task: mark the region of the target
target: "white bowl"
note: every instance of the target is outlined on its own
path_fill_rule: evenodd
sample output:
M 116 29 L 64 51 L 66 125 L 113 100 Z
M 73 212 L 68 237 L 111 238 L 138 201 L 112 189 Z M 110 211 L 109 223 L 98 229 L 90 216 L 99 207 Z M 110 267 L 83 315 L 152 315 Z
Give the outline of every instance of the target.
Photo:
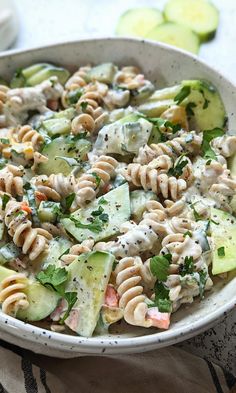
M 138 328 L 122 324 L 113 328 L 113 332 L 105 336 L 95 336 L 91 338 L 85 338 L 77 336 L 59 334 L 28 324 L 7 316 L 0 312 L 0 324 L 1 338 L 5 340 L 36 352 L 52 356 L 67 357 L 73 357 L 83 354 L 115 354 L 141 352 L 174 344 L 200 333 L 214 325 L 222 316 L 234 307 L 236 300 L 236 276 L 232 273 L 227 280 L 217 280 L 212 291 L 208 293 L 203 301 L 196 300 L 193 304 L 186 307 L 182 307 L 177 313 L 173 314 L 171 326 L 168 331 L 160 331 L 153 329 Z M 166 45 L 162 45 L 152 42 L 133 39 L 111 38 L 87 40 L 54 45 L 25 51 L 11 52 L 0 57 L 0 76 L 9 77 L 16 68 L 43 61 L 54 62 L 74 70 L 80 66 L 89 63 L 98 63 L 110 61 L 122 65 L 138 65 L 149 78 L 159 87 L 173 84 L 183 79 L 200 78 L 208 79 L 217 87 L 223 99 L 229 118 L 229 129 L 236 129 L 236 87 L 219 73 L 194 56 Z

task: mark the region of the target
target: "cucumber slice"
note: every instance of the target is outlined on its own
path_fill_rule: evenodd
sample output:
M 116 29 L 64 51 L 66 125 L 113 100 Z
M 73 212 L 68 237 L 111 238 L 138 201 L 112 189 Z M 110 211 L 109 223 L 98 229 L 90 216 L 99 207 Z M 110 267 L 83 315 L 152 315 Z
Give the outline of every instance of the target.
M 167 22 L 169 23 L 164 23 L 156 27 L 147 34 L 146 38 L 157 41 L 165 43 L 185 50 L 196 54 L 199 52 L 200 42 L 198 37 L 192 30 L 187 27 L 177 23 Z
M 198 34 L 201 40 L 205 41 L 213 37 L 217 29 L 219 21 L 219 13 L 217 9 L 211 2 L 204 0 L 170 0 L 166 5 L 164 10 L 164 14 L 166 19 L 171 22 L 176 22 L 184 25 L 188 27 Z
M 64 117 L 60 117 L 62 118 L 54 118 L 42 121 L 42 127 L 45 129 L 49 136 L 59 135 L 64 134 L 69 134 L 71 130 L 71 121 L 68 119 Z
M 3 265 L 10 262 L 21 254 L 21 250 L 12 242 L 6 244 L 0 248 L 0 265 Z
M 38 209 L 38 217 L 41 223 L 42 222 L 52 222 L 52 223 L 56 222 L 58 215 L 58 211 L 60 211 L 60 203 L 53 202 L 49 201 L 42 201 L 39 206 Z
M 137 221 L 140 221 L 144 212 L 146 208 L 146 203 L 151 200 L 157 200 L 157 195 L 154 193 L 150 191 L 138 190 L 137 190 L 130 192 L 131 215 L 131 219 L 132 218 Z
M 95 232 L 89 229 L 76 227 L 76 224 L 68 218 L 62 219 L 61 222 L 65 229 L 75 238 L 80 242 L 89 238 L 93 238 L 96 242 L 110 237 L 119 233 L 120 225 L 130 218 L 130 208 L 129 187 L 127 183 L 124 184 L 92 202 L 85 208 L 77 210 L 71 215 L 78 223 L 87 224 L 91 224 L 92 213 L 102 207 L 103 209 L 103 213 L 108 215 L 109 220 L 102 225 L 101 222 L 102 230 L 99 232 Z M 103 203 L 104 199 L 106 203 Z
M 130 115 L 116 122 L 103 127 L 99 132 L 97 139 L 94 145 L 94 150 L 99 154 L 105 154 L 110 153 L 119 154 L 124 156 L 128 153 L 132 153 L 134 154 L 138 153 L 140 147 L 147 143 L 151 133 L 153 127 L 151 123 L 144 119 L 140 118 L 136 121 L 132 121 L 133 118 L 140 117 L 135 114 L 134 115 Z
M 163 23 L 164 19 L 162 13 L 158 9 L 142 7 L 143 8 L 138 8 L 130 9 L 120 16 L 116 29 L 116 34 L 122 36 L 129 36 L 144 37 L 156 26 Z
M 213 260 L 212 265 L 212 272 L 214 275 L 224 273 L 236 269 L 236 257 L 235 259 L 236 251 L 236 218 L 228 213 L 218 209 L 212 208 L 211 211 L 211 231 L 212 249 L 213 247 L 212 256 Z M 219 224 L 217 226 L 215 222 Z
M 55 292 L 46 288 L 39 283 L 34 281 L 29 280 L 28 285 L 24 292 L 27 296 L 29 302 L 29 306 L 27 309 L 18 311 L 16 316 L 20 319 L 27 321 L 38 321 L 44 319 L 54 311 L 58 303 L 60 296 Z M 11 275 L 15 275 L 16 273 L 15 271 L 8 269 L 0 265 L 0 282 Z
M 28 86 L 34 86 L 53 76 L 57 76 L 60 83 L 64 84 L 70 75 L 69 71 L 61 67 L 58 67 L 54 65 L 46 63 L 40 63 L 21 69 L 17 69 L 10 83 L 10 87 L 13 88 Z
M 72 244 L 67 238 L 63 237 L 55 237 L 57 238 L 53 238 L 50 242 L 49 247 L 50 253 L 49 251 L 45 259 L 44 257 L 42 266 L 42 270 L 46 269 L 48 265 L 54 265 L 57 267 L 61 267 L 61 263 L 59 259 L 63 253 L 64 253 L 69 250 L 69 249 L 72 245 Z
M 159 101 L 152 100 L 151 95 L 150 100 L 148 100 L 142 104 L 138 107 L 138 110 L 143 113 L 149 117 L 160 117 L 161 114 L 171 106 L 174 105 L 174 101 L 170 99 Z
M 78 315 L 78 319 L 70 322 L 70 316 L 65 322 L 73 331 L 82 336 L 90 337 L 93 333 L 98 321 L 101 308 L 104 303 L 105 293 L 111 273 L 114 260 L 114 255 L 104 252 L 92 252 L 87 254 L 83 254 L 68 266 L 68 279 L 66 287 L 66 292 L 77 292 L 77 301 L 73 307 L 73 312 Z
M 59 157 L 77 158 L 79 161 L 83 161 L 87 158 L 87 154 L 91 148 L 91 144 L 88 140 L 84 139 L 79 139 L 75 141 L 69 137 L 59 137 L 46 144 L 41 153 L 47 157 L 48 157 L 48 161 L 39 165 L 37 169 L 37 174 L 44 174 L 49 175 L 53 173 L 56 174 L 61 173 L 65 176 L 69 174 L 73 168 L 70 164 L 70 162 L 63 159 L 59 159 Z
M 86 77 L 88 80 L 89 81 L 96 80 L 103 83 L 110 84 L 112 83 L 116 70 L 116 67 L 111 63 L 104 63 L 92 68 L 88 73 Z
M 182 87 L 189 86 L 191 90 L 189 95 L 186 98 L 180 105 L 184 105 L 186 108 L 190 103 L 194 103 L 196 106 L 191 108 L 194 115 L 190 119 L 190 129 L 203 130 L 207 130 L 215 128 L 215 127 L 224 128 L 225 123 L 226 113 L 223 102 L 218 92 L 214 86 L 210 83 L 206 81 L 202 80 L 186 80 L 181 83 Z

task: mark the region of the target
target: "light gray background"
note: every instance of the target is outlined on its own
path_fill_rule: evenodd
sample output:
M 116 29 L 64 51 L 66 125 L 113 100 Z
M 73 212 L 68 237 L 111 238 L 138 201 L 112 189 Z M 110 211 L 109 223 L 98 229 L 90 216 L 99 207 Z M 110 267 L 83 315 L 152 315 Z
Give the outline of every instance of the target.
M 153 6 L 162 9 L 166 1 L 162 0 L 77 0 L 15 0 L 20 22 L 20 28 L 18 37 L 12 48 L 27 48 L 56 42 L 65 41 L 88 37 L 103 36 L 113 36 L 115 27 L 120 14 L 129 8 L 136 6 Z M 202 45 L 199 56 L 218 69 L 236 83 L 236 0 L 213 0 L 220 11 L 220 25 L 215 39 L 206 44 Z M 210 359 L 226 367 L 236 374 L 236 314 L 235 312 L 225 318 L 216 328 L 209 330 L 205 333 L 185 342 L 181 346 L 188 350 Z

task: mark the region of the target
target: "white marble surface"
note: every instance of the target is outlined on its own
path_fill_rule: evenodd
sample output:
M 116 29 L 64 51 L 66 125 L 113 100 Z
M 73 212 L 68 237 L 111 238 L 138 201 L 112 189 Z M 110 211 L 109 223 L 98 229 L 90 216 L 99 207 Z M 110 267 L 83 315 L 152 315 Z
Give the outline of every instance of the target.
M 20 22 L 19 34 L 13 48 L 27 48 L 61 41 L 65 41 L 87 37 L 114 35 L 115 25 L 120 14 L 127 9 L 136 6 L 158 6 L 161 10 L 166 0 L 121 0 L 117 1 L 105 0 L 15 0 Z M 236 0 L 213 0 L 220 11 L 220 25 L 216 36 L 214 40 L 202 46 L 199 55 L 210 64 L 219 69 L 236 83 Z M 235 354 L 236 344 L 236 313 L 234 312 L 215 328 L 182 344 L 182 347 L 209 358 L 224 366 L 236 374 L 236 358 Z

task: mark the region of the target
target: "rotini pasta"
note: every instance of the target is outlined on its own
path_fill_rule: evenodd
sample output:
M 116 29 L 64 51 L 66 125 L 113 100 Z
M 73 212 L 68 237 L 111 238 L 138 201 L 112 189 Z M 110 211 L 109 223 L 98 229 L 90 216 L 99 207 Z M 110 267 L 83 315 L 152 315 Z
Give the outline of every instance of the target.
M 25 295 L 24 290 L 27 286 L 28 281 L 25 275 L 21 273 L 16 273 L 6 278 L 1 282 L 0 287 L 0 302 L 2 305 L 2 311 L 6 314 L 16 316 L 18 310 L 22 309 L 26 309 L 29 305 L 26 294 Z
M 43 63 L 28 67 L 15 75 L 11 85 L 22 86 L 14 89 L 0 85 L 0 258 L 0 303 L 2 312 L 16 317 L 35 322 L 41 319 L 52 330 L 61 333 L 72 331 L 83 336 L 91 336 L 95 330 L 103 334 L 122 318 L 127 324 L 148 328 L 169 329 L 171 315 L 183 304 L 190 304 L 214 285 L 210 274 L 224 274 L 234 268 L 236 247 L 233 238 L 236 225 L 236 137 L 225 132 L 217 122 L 226 117 L 219 94 L 206 82 L 185 80 L 176 86 L 155 91 L 154 85 L 134 66 L 118 67 L 109 62 L 96 66 L 82 66 L 72 76 L 65 68 Z M 180 101 L 184 89 L 192 96 Z M 196 98 L 202 96 L 206 102 Z

